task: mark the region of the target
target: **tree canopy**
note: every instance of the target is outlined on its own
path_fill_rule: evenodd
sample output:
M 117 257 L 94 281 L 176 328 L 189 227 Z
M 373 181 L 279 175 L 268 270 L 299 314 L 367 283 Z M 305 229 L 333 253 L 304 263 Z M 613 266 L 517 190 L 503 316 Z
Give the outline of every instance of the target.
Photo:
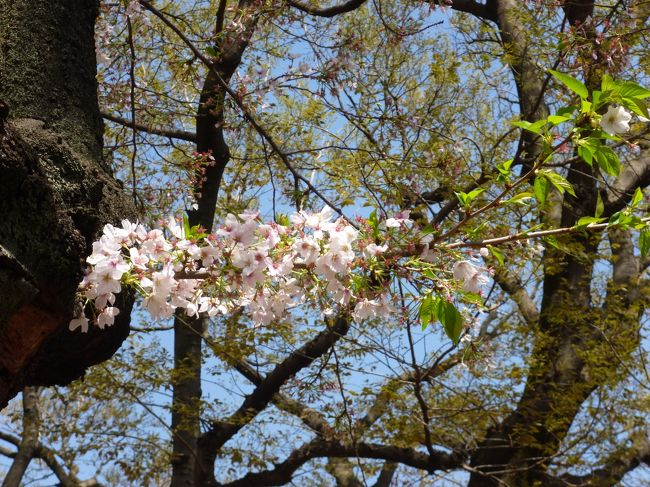
M 38 485 L 263 486 L 297 484 L 351 487 L 375 485 L 570 486 L 647 485 L 650 460 L 648 340 L 650 119 L 650 2 L 569 0 L 319 1 L 304 0 L 126 1 L 99 3 L 68 0 L 55 3 L 54 15 L 28 2 L 0 3 L 0 108 L 0 192 L 7 222 L 0 225 L 0 385 L 2 402 L 22 390 L 22 403 L 10 402 L 0 432 L 0 471 L 7 470 L 3 486 Z

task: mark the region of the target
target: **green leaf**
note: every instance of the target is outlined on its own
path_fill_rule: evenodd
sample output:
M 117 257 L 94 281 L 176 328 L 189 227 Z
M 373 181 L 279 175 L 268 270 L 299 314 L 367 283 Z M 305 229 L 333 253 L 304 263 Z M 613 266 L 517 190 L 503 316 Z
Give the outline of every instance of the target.
M 560 116 L 566 116 L 570 118 L 574 112 L 578 109 L 578 105 L 569 105 L 571 106 L 563 107 L 557 110 L 555 115 Z
M 637 98 L 628 98 L 621 100 L 624 107 L 638 115 L 646 118 L 650 118 L 650 116 L 646 102 L 644 100 Z
M 485 190 L 482 188 L 476 188 L 468 193 L 460 192 L 455 193 L 460 202 L 462 206 L 466 207 L 470 206 L 471 202 L 480 194 Z
M 637 84 L 633 82 L 624 82 L 620 87 L 620 94 L 622 98 L 631 98 L 644 99 L 650 97 L 650 90 L 644 88 Z
M 543 129 L 547 123 L 547 121 L 543 119 L 537 121 L 533 123 L 523 120 L 512 122 L 512 125 L 518 127 L 536 134 L 541 134 Z
M 580 81 L 573 77 L 569 75 L 552 70 L 548 70 L 550 74 L 572 91 L 577 94 L 584 99 L 588 98 L 589 93 L 587 87 Z
M 592 165 L 593 161 L 593 153 L 591 147 L 586 145 L 579 145 L 578 148 L 578 154 L 587 164 Z
M 605 221 L 607 219 L 603 218 L 599 218 L 595 217 L 586 216 L 579 219 L 576 225 L 577 229 L 583 229 L 587 227 L 589 225 L 593 223 L 600 223 Z
M 601 91 L 603 92 L 612 91 L 616 89 L 617 89 L 617 85 L 611 77 L 607 74 L 603 74 L 603 76 L 601 82 Z
M 617 176 L 620 172 L 620 168 L 621 168 L 619 159 L 615 152 L 611 148 L 607 146 L 602 145 L 598 150 L 594 152 L 594 157 L 599 167 L 607 174 L 613 176 Z
M 558 125 L 571 119 L 572 118 L 571 116 L 551 115 L 547 118 L 549 122 L 554 125 Z
M 447 302 L 446 300 L 439 298 L 438 309 L 438 318 L 441 323 L 442 324 L 446 334 L 456 346 L 458 343 L 463 327 L 462 317 L 460 313 L 456 308 L 453 303 Z
M 551 236 L 542 237 L 542 240 L 548 245 L 559 250 L 561 250 L 561 248 L 558 241 L 556 237 L 551 235 Z
M 209 46 L 205 48 L 205 52 L 211 57 L 215 58 L 218 57 L 218 52 L 214 47 L 210 46 Z
M 479 294 L 473 293 L 468 291 L 461 290 L 457 291 L 460 296 L 462 302 L 477 306 L 480 308 L 484 308 L 484 298 Z
M 505 176 L 509 176 L 511 172 L 511 166 L 514 160 L 510 159 L 496 166 L 497 170 L 503 175 Z
M 189 219 L 187 214 L 183 214 L 183 227 L 185 238 L 190 238 L 192 232 L 189 223 Z
M 559 174 L 552 171 L 540 171 L 540 174 L 544 175 L 556 189 L 562 193 L 566 192 L 575 197 L 576 197 L 573 187 L 564 177 Z
M 603 213 L 604 209 L 604 205 L 600 192 L 598 192 L 597 195 L 597 199 L 595 213 L 595 217 L 599 218 Z
M 631 203 L 631 207 L 634 208 L 643 200 L 643 193 L 640 188 L 637 188 L 633 196 Z
M 533 193 L 527 192 L 522 192 L 505 201 L 504 204 L 514 203 L 519 204 L 527 204 L 527 201 L 534 198 L 534 197 Z
M 639 247 L 640 253 L 642 258 L 645 258 L 648 253 L 650 249 L 650 229 L 646 228 L 640 232 L 639 239 Z
M 503 266 L 505 261 L 504 255 L 502 251 L 496 247 L 489 245 L 488 244 L 488 248 L 492 255 L 496 258 L 499 263 Z
M 621 217 L 622 213 L 622 212 L 618 211 L 620 212 L 616 212 L 610 216 L 608 223 L 608 225 L 612 226 L 617 224 L 620 217 Z
M 437 318 L 437 309 L 436 311 L 437 304 L 436 300 L 438 299 L 429 294 L 422 299 L 420 304 L 419 313 L 419 318 L 421 322 L 423 331 L 432 321 Z
M 379 221 L 377 215 L 377 211 L 373 210 L 370 214 L 367 220 L 372 229 L 378 227 Z
M 626 211 L 620 211 L 615 213 L 610 217 L 608 222 L 608 226 L 618 226 L 624 228 L 629 228 L 643 222 L 640 218 L 635 215 L 631 215 Z M 645 224 L 641 225 L 645 227 Z
M 377 215 L 377 211 L 373 210 L 370 214 L 367 221 L 372 230 L 372 234 L 375 239 L 379 237 L 379 219 Z
M 550 188 L 548 179 L 543 176 L 537 176 L 534 181 L 534 189 L 535 195 L 541 207 L 543 207 L 545 203 Z
M 594 90 L 596 91 L 592 91 L 592 94 L 593 106 L 596 107 L 600 106 L 601 97 L 602 93 L 600 91 Z
M 276 217 L 276 223 L 281 226 L 288 227 L 289 227 L 291 223 L 288 215 L 287 215 L 283 213 L 278 213 Z

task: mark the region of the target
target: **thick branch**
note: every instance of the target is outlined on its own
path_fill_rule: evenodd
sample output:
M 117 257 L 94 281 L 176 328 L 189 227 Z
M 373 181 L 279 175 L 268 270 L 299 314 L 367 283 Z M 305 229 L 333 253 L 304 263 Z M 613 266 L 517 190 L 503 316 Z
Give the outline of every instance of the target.
M 271 373 L 267 375 L 251 394 L 247 397 L 237 411 L 229 417 L 226 421 L 213 423 L 211 428 L 199 438 L 199 447 L 202 465 L 202 471 L 209 476 L 213 469 L 214 461 L 218 450 L 243 427 L 252 421 L 259 412 L 266 408 L 288 379 L 323 355 L 342 337 L 348 333 L 350 323 L 347 317 L 340 316 L 333 321 L 327 320 L 327 328 L 321 332 L 313 339 L 294 352 L 276 367 Z
M 398 465 L 396 463 L 387 461 L 384 465 L 377 480 L 374 485 L 374 487 L 390 487 L 391 484 Z
M 537 306 L 524 286 L 518 276 L 514 275 L 504 268 L 498 267 L 495 273 L 494 278 L 499 285 L 517 305 L 519 311 L 524 319 L 529 325 L 534 326 L 538 323 L 539 313 Z
M 196 134 L 192 132 L 180 130 L 168 129 L 163 127 L 143 124 L 139 123 L 133 123 L 133 121 L 102 111 L 101 116 L 105 119 L 126 127 L 132 128 L 138 131 L 145 132 L 150 134 L 163 136 L 166 137 L 194 142 L 196 141 Z
M 566 487 L 567 485 L 579 487 L 612 487 L 619 484 L 623 477 L 628 473 L 643 463 L 650 466 L 650 442 L 645 438 L 632 448 L 620 451 L 616 451 L 605 463 L 603 467 L 597 469 L 588 474 L 579 476 L 570 474 L 565 474 L 558 477 L 549 477 L 545 483 L 549 487 Z
M 521 18 L 524 13 L 519 1 L 511 0 L 496 0 L 496 7 L 497 21 L 505 51 L 511 59 L 510 65 L 517 89 L 521 115 L 522 119 L 533 122 L 544 118 L 549 115 L 549 111 L 543 99 L 544 91 L 546 87 L 543 75 L 533 59 L 529 34 Z M 539 136 L 523 130 L 520 149 L 526 160 L 533 160 L 540 154 L 542 147 Z M 531 163 L 523 163 L 522 174 L 526 172 Z
M 357 464 L 346 458 L 329 457 L 326 469 L 334 478 L 336 482 L 336 487 L 362 487 L 364 484 L 356 477 L 354 470 Z
M 274 469 L 256 473 L 250 473 L 238 480 L 224 485 L 224 487 L 273 486 L 283 485 L 291 481 L 292 476 L 295 471 L 311 459 L 322 457 L 337 457 L 342 458 L 351 457 L 379 459 L 401 464 L 425 471 L 431 474 L 439 470 L 452 470 L 462 467 L 462 459 L 455 455 L 440 451 L 435 451 L 431 456 L 411 448 L 406 448 L 368 443 L 344 444 L 337 441 L 315 440 L 297 449 L 283 462 L 276 465 Z
M 497 21 L 497 17 L 493 1 L 489 0 L 485 3 L 480 3 L 474 0 L 453 0 L 450 7 L 454 10 L 471 14 L 481 19 L 495 22 Z
M 272 401 L 276 407 L 301 419 L 304 424 L 315 432 L 323 436 L 330 434 L 331 428 L 326 419 L 317 411 L 287 395 L 278 392 L 273 396 Z M 259 386 L 265 378 L 243 360 L 232 356 L 227 352 L 218 347 L 213 347 L 215 354 L 231 366 L 254 385 Z M 227 322 L 226 340 L 230 337 L 232 330 L 239 325 L 237 318 L 240 314 L 236 314 Z
M 349 0 L 339 5 L 325 8 L 318 8 L 302 4 L 300 2 L 293 0 L 288 0 L 288 5 L 311 15 L 330 18 L 340 14 L 350 12 L 362 6 L 367 0 Z
M 21 442 L 18 446 L 18 451 L 3 483 L 1 487 L 18 487 L 30 462 L 34 456 L 34 452 L 39 442 L 40 423 L 41 421 L 38 406 L 38 398 L 39 392 L 38 388 L 28 387 L 23 390 L 23 429 Z
M 567 19 L 572 26 L 577 26 L 581 24 L 593 14 L 595 0 L 565 0 L 563 6 Z

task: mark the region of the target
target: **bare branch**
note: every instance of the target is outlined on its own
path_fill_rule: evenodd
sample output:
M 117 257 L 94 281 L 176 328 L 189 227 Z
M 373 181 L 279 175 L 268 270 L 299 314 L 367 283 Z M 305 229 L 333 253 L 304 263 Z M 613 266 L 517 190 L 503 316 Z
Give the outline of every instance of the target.
M 9 448 L 1 447 L 0 448 L 0 455 L 2 455 L 9 458 L 15 458 L 17 453 L 15 450 L 10 450 Z
M 494 279 L 499 285 L 510 297 L 517 305 L 519 311 L 526 322 L 532 326 L 537 324 L 539 317 L 539 312 L 536 305 L 528 292 L 525 288 L 518 276 L 514 275 L 504 268 L 498 267 L 495 272 Z
M 382 469 L 378 478 L 373 487 L 390 487 L 391 484 L 398 465 L 396 463 L 387 461 L 384 465 Z
M 38 401 L 39 389 L 34 387 L 26 387 L 23 391 L 22 397 L 23 409 L 23 428 L 22 437 L 16 455 L 4 480 L 2 487 L 18 487 L 21 483 L 22 479 L 29 464 L 34 457 L 34 450 L 38 443 L 41 419 L 38 407 Z
M 326 469 L 336 480 L 336 487 L 362 487 L 364 484 L 356 477 L 354 469 L 357 465 L 346 458 L 341 458 L 331 457 L 328 461 Z
M 296 400 L 289 396 L 278 392 L 273 396 L 272 401 L 278 408 L 297 417 L 312 430 L 322 435 L 330 434 L 331 427 L 325 419 L 319 412 Z M 263 382 L 263 377 L 251 367 L 242 360 L 233 358 L 223 353 L 217 355 L 224 360 L 254 385 L 258 386 Z
M 549 477 L 545 483 L 549 487 L 565 487 L 568 485 L 578 487 L 612 487 L 620 482 L 625 475 L 643 463 L 650 466 L 650 442 L 645 438 L 632 448 L 626 450 L 614 452 L 607 460 L 604 466 L 595 470 L 588 474 L 579 476 L 570 474 L 565 474 L 558 477 Z
M 0 431 L 0 440 L 2 440 L 10 443 L 16 446 L 20 445 L 21 440 L 19 437 Z
M 292 476 L 295 471 L 311 459 L 322 457 L 337 457 L 341 458 L 352 457 L 380 459 L 405 465 L 431 473 L 440 470 L 448 471 L 462 467 L 462 460 L 460 456 L 437 450 L 431 455 L 420 452 L 412 448 L 407 448 L 368 443 L 345 444 L 337 441 L 330 441 L 317 439 L 295 450 L 284 462 L 277 464 L 274 469 L 255 473 L 249 473 L 241 479 L 224 485 L 224 487 L 245 487 L 253 485 L 260 487 L 267 486 L 283 485 L 291 481 Z
M 346 316 L 340 316 L 333 320 L 327 320 L 327 328 L 320 332 L 317 336 L 295 351 L 279 364 L 262 380 L 256 388 L 244 401 L 237 411 L 230 416 L 227 420 L 213 423 L 208 431 L 203 434 L 199 440 L 199 454 L 202 464 L 202 469 L 208 476 L 213 470 L 214 460 L 219 449 L 242 428 L 253 420 L 259 412 L 266 408 L 288 379 L 326 353 L 339 339 L 347 334 L 351 323 Z
M 322 17 L 330 18 L 340 14 L 350 12 L 362 6 L 367 0 L 349 0 L 339 5 L 325 8 L 317 8 L 302 4 L 300 2 L 293 0 L 288 0 L 287 4 L 295 8 L 311 15 Z
M 454 10 L 471 14 L 481 19 L 488 20 L 493 22 L 497 22 L 497 15 L 494 2 L 489 0 L 485 3 L 480 3 L 474 0 L 453 0 L 450 4 L 451 8 Z
M 101 114 L 102 118 L 124 126 L 135 129 L 139 131 L 161 136 L 193 142 L 196 142 L 196 134 L 192 132 L 170 129 L 158 126 L 149 125 L 138 123 L 133 123 L 133 121 L 102 111 Z

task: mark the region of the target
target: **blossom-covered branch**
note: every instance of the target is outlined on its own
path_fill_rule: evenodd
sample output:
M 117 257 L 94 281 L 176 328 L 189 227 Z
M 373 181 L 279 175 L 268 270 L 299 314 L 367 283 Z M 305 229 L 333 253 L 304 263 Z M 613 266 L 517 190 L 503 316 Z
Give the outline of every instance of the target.
M 154 318 L 169 318 L 177 308 L 183 308 L 189 316 L 226 314 L 240 307 L 247 307 L 254 325 L 266 325 L 281 317 L 290 309 L 304 304 L 326 315 L 336 314 L 337 309 L 347 309 L 354 320 L 387 315 L 398 312 L 391 295 L 390 282 L 395 277 L 421 283 L 426 281 L 451 300 L 452 293 L 461 287 L 466 291 L 478 293 L 487 280 L 485 269 L 466 260 L 453 257 L 441 258 L 449 252 L 428 248 L 432 236 L 424 232 L 404 214 L 383 221 L 359 219 L 359 231 L 342 218 L 332 221 L 334 215 L 330 208 L 326 207 L 318 213 L 299 212 L 279 223 L 261 223 L 257 213 L 230 214 L 212 235 L 171 220 L 164 223 L 161 229 L 148 230 L 142 225 L 123 220 L 121 228 L 108 225 L 86 261 L 91 265 L 79 288 L 87 302 L 92 302 L 93 322 L 100 327 L 111 325 L 119 310 L 113 306 L 116 294 L 125 286 L 135 288 L 144 299 L 144 305 Z M 88 330 L 89 318 L 84 312 L 71 321 L 70 328 Z

